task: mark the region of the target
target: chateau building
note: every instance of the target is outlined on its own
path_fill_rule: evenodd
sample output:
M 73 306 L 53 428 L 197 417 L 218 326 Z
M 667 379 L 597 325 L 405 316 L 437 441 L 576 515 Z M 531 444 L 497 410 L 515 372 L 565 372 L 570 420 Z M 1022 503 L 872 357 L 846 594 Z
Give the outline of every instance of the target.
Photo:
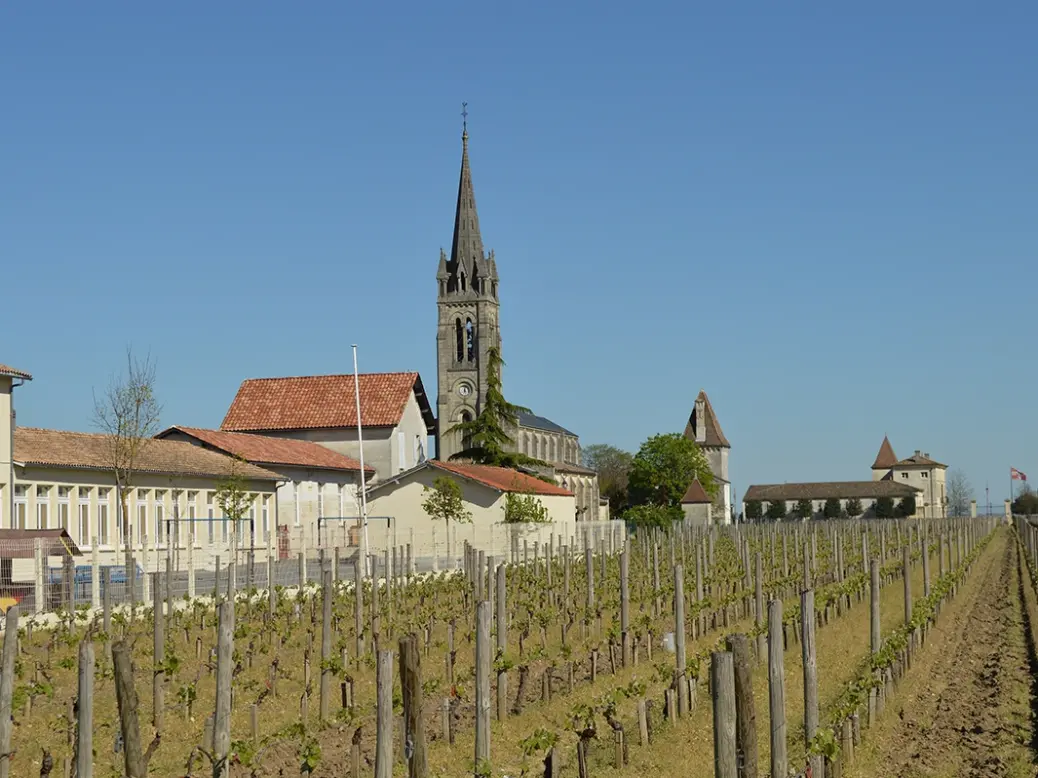
M 815 516 L 821 516 L 827 500 L 838 500 L 842 511 L 846 509 L 849 500 L 858 500 L 865 516 L 875 516 L 876 501 L 882 498 L 898 501 L 910 498 L 915 500 L 916 509 L 914 518 L 944 518 L 947 514 L 947 497 L 945 491 L 945 474 L 947 467 L 918 450 L 910 457 L 898 460 L 887 437 L 885 437 L 871 468 L 872 481 L 817 482 L 751 485 L 743 498 L 743 511 L 748 502 L 759 502 L 766 506 L 779 501 L 786 503 L 787 512 L 791 512 L 799 500 L 810 501 Z
M 700 390 L 684 431 L 685 438 L 695 441 L 703 451 L 710 466 L 717 489 L 712 508 L 712 517 L 723 523 L 730 523 L 733 517 L 731 486 L 729 478 L 729 457 L 731 446 L 722 429 L 705 390 Z
M 456 424 L 476 418 L 486 403 L 488 355 L 491 349 L 501 349 L 499 278 L 494 252 L 485 250 L 480 230 L 469 157 L 467 129 L 462 136 L 462 157 L 451 250 L 449 256 L 441 250 L 437 275 L 437 457 L 445 462 L 464 448 L 460 435 L 450 430 Z M 531 413 L 523 413 L 518 420 L 518 429 L 512 433 L 515 450 L 546 462 L 557 483 L 575 494 L 577 518 L 581 520 L 603 520 L 608 518 L 608 507 L 600 497 L 596 472 L 582 466 L 578 435 L 548 419 Z

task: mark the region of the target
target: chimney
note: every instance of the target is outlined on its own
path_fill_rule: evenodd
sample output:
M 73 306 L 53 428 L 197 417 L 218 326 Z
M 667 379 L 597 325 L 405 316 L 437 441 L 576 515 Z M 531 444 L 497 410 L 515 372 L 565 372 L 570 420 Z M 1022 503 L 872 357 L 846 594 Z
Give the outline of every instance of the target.
M 705 443 L 706 434 L 705 425 L 706 427 L 705 412 L 705 401 L 702 396 L 696 398 L 694 414 L 694 424 L 695 440 L 697 444 L 701 444 Z
M 915 456 L 920 456 L 921 454 L 921 450 L 918 450 L 918 449 L 914 451 Z

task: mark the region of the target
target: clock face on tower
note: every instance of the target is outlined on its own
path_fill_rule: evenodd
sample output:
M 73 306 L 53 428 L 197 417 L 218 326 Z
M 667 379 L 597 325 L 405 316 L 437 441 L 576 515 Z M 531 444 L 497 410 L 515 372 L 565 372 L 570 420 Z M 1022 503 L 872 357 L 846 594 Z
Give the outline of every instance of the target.
M 456 390 L 459 395 L 463 397 L 466 397 L 470 395 L 472 390 L 468 384 L 463 383 L 458 386 Z

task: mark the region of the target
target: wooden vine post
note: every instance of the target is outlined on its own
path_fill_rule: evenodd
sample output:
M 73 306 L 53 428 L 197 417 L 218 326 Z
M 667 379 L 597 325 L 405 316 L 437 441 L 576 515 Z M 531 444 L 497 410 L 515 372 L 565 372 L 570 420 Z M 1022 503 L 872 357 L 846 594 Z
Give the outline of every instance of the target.
M 767 653 L 767 636 L 764 628 L 765 622 L 765 616 L 763 590 L 763 569 L 762 554 L 759 550 L 756 554 L 755 577 L 755 608 L 756 624 L 758 629 L 757 644 L 757 662 L 763 661 Z
M 870 562 L 870 647 L 873 654 L 878 653 L 882 646 L 880 611 L 880 567 L 879 560 L 873 558 Z
M 815 625 L 814 590 L 808 589 L 802 592 L 801 599 L 802 651 L 804 688 L 804 729 L 805 745 L 808 749 L 818 730 L 819 716 L 816 649 L 815 644 Z M 823 757 L 812 754 L 809 759 L 812 776 L 822 776 L 824 768 Z
M 142 752 L 138 716 L 138 697 L 135 689 L 130 648 L 125 641 L 120 640 L 112 646 L 117 704 L 123 741 L 124 765 L 126 778 L 146 778 L 148 771 L 148 764 L 159 742 L 159 735 L 155 737 L 146 752 Z
M 496 595 L 497 601 L 496 618 L 497 622 L 496 637 L 497 652 L 499 656 L 504 657 L 507 651 L 508 632 L 507 627 L 506 594 L 506 568 L 504 564 L 500 564 L 496 571 Z M 497 674 L 497 718 L 502 721 L 507 717 L 508 707 L 507 699 L 508 689 L 508 672 L 502 665 Z
M 5 621 L 5 632 L 0 669 L 0 778 L 10 778 L 10 758 L 13 723 L 12 699 L 15 680 L 15 665 L 18 647 L 19 608 L 16 604 L 8 609 Z
M 758 755 L 756 721 L 749 640 L 745 634 L 739 633 L 729 636 L 728 641 L 734 664 L 736 716 L 737 748 L 740 778 L 757 778 Z
M 376 684 L 377 690 L 375 778 L 392 778 L 393 766 L 393 669 L 392 652 L 388 650 L 379 650 L 377 654 L 377 673 Z
M 785 708 L 783 623 L 783 609 L 781 600 L 774 600 L 769 603 L 768 622 L 769 709 L 770 737 L 771 775 L 780 777 L 788 775 L 788 765 L 786 735 L 787 730 Z
M 404 750 L 407 761 L 409 778 L 426 778 L 428 771 L 423 713 L 423 696 L 419 646 L 417 638 L 413 633 L 400 639 L 399 643 L 404 732 L 403 731 Z
M 355 620 L 356 650 L 355 654 L 358 664 L 363 656 L 364 648 L 363 634 L 364 620 L 363 587 L 363 573 L 362 562 L 359 556 L 354 560 L 355 584 L 354 588 L 355 600 Z
M 319 715 L 321 721 L 327 721 L 330 715 L 330 711 L 334 673 L 331 665 L 333 645 L 333 606 L 334 596 L 333 577 L 330 560 L 326 558 L 322 562 L 322 624 L 321 647 L 321 663 Z
M 231 716 L 232 694 L 231 690 L 234 664 L 233 655 L 234 613 L 234 603 L 232 598 L 219 604 L 216 685 L 216 698 L 214 728 L 214 777 L 225 778 L 230 775 Z
M 621 550 L 620 559 L 620 569 L 621 609 L 620 614 L 622 649 L 622 660 L 624 668 L 630 666 L 632 660 L 631 653 L 630 610 L 629 563 L 629 556 L 627 548 Z
M 689 708 L 688 680 L 686 676 L 687 661 L 686 648 L 684 585 L 683 567 L 675 564 L 674 571 L 674 601 L 676 662 L 675 675 L 678 715 L 683 718 L 689 714 Z
M 477 603 L 476 620 L 475 675 L 475 698 L 476 708 L 475 731 L 475 774 L 480 775 L 482 766 L 490 759 L 490 673 L 492 652 L 490 640 L 490 604 L 484 600 Z
M 159 573 L 153 573 L 154 579 L 152 584 L 153 604 L 153 709 L 152 724 L 157 733 L 162 733 L 164 726 L 164 688 L 165 684 L 164 657 L 165 640 L 164 631 L 163 604 L 159 582 Z
M 715 778 L 738 778 L 735 683 L 734 663 L 732 654 L 728 652 L 714 652 L 711 659 L 711 685 L 713 708 Z
M 94 649 L 91 640 L 82 640 L 79 649 L 77 716 L 75 774 L 78 778 L 93 778 L 93 689 L 95 665 Z

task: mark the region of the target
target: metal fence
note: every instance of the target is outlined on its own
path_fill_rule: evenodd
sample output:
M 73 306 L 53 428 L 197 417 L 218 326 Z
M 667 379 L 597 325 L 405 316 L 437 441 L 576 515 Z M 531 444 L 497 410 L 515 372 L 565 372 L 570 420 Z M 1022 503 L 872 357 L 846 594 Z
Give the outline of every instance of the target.
M 336 579 L 354 580 L 356 564 L 365 550 L 369 561 L 365 574 L 381 578 L 460 569 L 467 547 L 515 565 L 565 550 L 581 554 L 585 548 L 613 553 L 622 548 L 626 537 L 623 523 L 614 521 L 559 524 L 513 524 L 433 526 L 429 521 L 402 531 L 391 517 L 370 517 L 366 534 L 357 520 L 321 520 L 315 535 L 300 527 L 283 527 L 263 545 L 251 545 L 248 532 L 212 543 L 198 539 L 180 544 L 152 544 L 147 537 L 131 548 L 93 547 L 73 557 L 38 539 L 0 540 L 0 613 L 17 603 L 22 614 L 43 614 L 86 608 L 100 608 L 107 599 L 112 607 L 151 602 L 156 595 L 181 600 L 210 596 L 215 592 L 275 586 L 294 587 L 320 580 L 321 559 L 329 559 Z

